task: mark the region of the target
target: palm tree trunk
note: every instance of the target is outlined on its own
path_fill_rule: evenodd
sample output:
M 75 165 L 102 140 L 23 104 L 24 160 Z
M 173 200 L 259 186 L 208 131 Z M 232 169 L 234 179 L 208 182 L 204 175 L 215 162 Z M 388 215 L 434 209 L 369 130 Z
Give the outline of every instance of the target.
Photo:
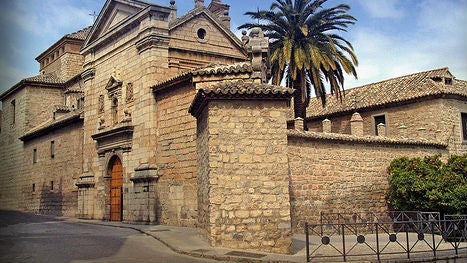
M 304 121 L 304 129 L 307 130 L 306 121 L 306 96 L 307 98 L 306 89 L 305 74 L 303 70 L 301 70 L 297 73 L 297 77 L 293 82 L 293 88 L 295 89 L 294 96 L 294 117 L 297 118 L 302 118 Z

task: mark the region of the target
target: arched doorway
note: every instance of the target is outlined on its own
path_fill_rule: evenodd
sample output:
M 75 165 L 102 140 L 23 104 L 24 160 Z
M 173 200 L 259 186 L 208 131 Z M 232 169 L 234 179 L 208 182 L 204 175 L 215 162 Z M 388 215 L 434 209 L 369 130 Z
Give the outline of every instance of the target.
M 110 221 L 122 221 L 123 195 L 122 189 L 123 187 L 123 169 L 121 159 L 115 156 L 110 163 L 111 180 L 110 181 Z

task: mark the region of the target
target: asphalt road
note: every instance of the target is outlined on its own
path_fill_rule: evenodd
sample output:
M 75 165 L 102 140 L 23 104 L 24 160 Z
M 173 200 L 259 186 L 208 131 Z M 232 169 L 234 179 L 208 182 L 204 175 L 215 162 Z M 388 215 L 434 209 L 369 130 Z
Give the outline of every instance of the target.
M 175 262 L 179 263 L 204 262 L 219 262 L 211 260 L 196 258 L 178 254 L 174 252 L 152 237 L 131 229 L 67 222 L 55 217 L 48 217 L 10 211 L 0 211 L 0 263 L 15 262 L 47 263 L 116 262 Z

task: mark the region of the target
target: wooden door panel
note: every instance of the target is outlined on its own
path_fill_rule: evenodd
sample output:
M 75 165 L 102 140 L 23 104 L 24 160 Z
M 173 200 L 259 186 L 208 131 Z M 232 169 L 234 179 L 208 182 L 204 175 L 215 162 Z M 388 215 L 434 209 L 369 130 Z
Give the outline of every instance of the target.
M 122 198 L 123 176 L 123 168 L 120 160 L 116 159 L 113 164 L 111 171 L 110 194 L 110 221 L 122 221 Z

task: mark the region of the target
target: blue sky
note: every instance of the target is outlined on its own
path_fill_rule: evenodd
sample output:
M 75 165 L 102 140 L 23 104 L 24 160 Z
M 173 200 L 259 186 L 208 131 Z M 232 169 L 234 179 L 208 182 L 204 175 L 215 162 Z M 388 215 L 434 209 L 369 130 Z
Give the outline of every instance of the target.
M 357 70 L 360 79 L 355 80 L 350 75 L 346 80 L 346 88 L 349 88 L 411 73 L 447 66 L 457 78 L 467 80 L 467 0 L 330 0 L 324 5 L 328 8 L 344 2 L 352 7 L 349 13 L 359 19 L 344 36 L 353 44 L 360 64 Z M 0 94 L 23 78 L 39 74 L 39 66 L 35 58 L 64 35 L 76 31 L 92 24 L 93 18 L 89 14 L 93 12 L 99 13 L 106 0 L 0 0 Z M 269 8 L 273 0 L 222 0 L 231 6 L 232 30 L 238 35 L 237 26 L 250 20 L 243 12 Z M 176 0 L 179 16 L 194 7 L 194 0 Z M 169 5 L 169 0 L 151 0 L 151 2 L 162 5 Z M 206 0 L 204 4 L 209 5 L 210 0 Z

